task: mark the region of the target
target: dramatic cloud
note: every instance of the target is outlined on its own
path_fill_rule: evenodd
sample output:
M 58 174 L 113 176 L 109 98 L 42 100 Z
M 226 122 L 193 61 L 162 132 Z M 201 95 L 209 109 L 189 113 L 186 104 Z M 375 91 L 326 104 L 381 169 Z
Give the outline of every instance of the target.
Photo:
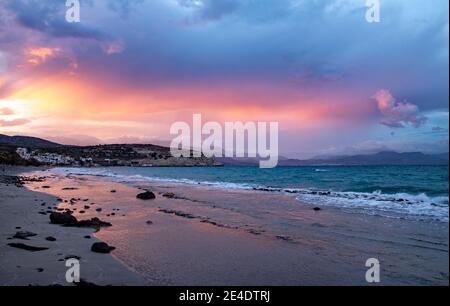
M 416 128 L 417 128 L 424 124 L 427 120 L 426 116 L 421 115 L 418 106 L 407 102 L 397 102 L 395 98 L 391 94 L 388 90 L 380 90 L 376 92 L 373 98 L 377 101 L 377 105 L 379 110 L 384 116 L 383 120 L 380 122 L 384 125 L 394 128 L 401 128 L 405 127 L 405 124 L 410 124 Z
M 6 116 L 10 115 L 14 115 L 15 114 L 13 110 L 12 109 L 7 107 L 2 107 L 4 108 L 0 108 L 0 115 Z
M 32 65 L 38 65 L 44 62 L 49 58 L 53 56 L 61 51 L 59 48 L 47 48 L 43 47 L 41 48 L 30 48 L 26 50 L 26 52 L 27 62 Z
M 73 24 L 68 23 L 63 16 L 65 16 L 65 1 L 53 1 L 31 0 L 5 0 L 6 2 L 5 7 L 15 15 L 17 23 L 23 27 L 55 37 L 66 38 L 76 38 L 102 40 L 106 39 L 110 36 L 101 31 L 91 27 L 85 26 L 83 23 Z
M 65 142 L 146 141 L 165 140 L 172 121 L 190 121 L 193 112 L 201 112 L 205 119 L 220 121 L 278 121 L 280 125 L 280 151 L 314 153 L 332 146 L 361 143 L 368 139 L 381 141 L 417 138 L 419 132 L 426 141 L 448 139 L 447 131 L 431 131 L 434 126 L 448 126 L 448 117 L 432 118 L 431 113 L 437 111 L 448 112 L 448 0 L 429 0 L 424 8 L 423 0 L 392 0 L 383 2 L 381 23 L 371 24 L 366 22 L 364 1 L 338 0 L 81 0 L 81 23 L 68 23 L 65 19 L 65 0 L 0 0 L 0 98 L 10 101 L 19 101 L 24 105 L 5 104 L 17 113 L 2 120 L 33 118 L 31 123 L 7 130 L 19 134 L 30 134 L 59 137 L 78 133 Z M 388 91 L 380 93 L 376 104 L 370 97 L 380 88 L 387 88 L 398 97 L 398 102 Z M 385 125 L 404 129 L 386 131 Z
M 236 10 L 240 2 L 244 2 L 245 1 L 229 0 L 177 0 L 180 6 L 188 8 L 193 9 L 195 13 L 195 17 L 199 20 L 209 21 L 212 20 L 218 20 L 224 16 L 231 13 Z
M 22 119 L 6 120 L 0 119 L 0 127 L 10 127 L 24 125 L 30 122 L 30 120 L 26 119 Z

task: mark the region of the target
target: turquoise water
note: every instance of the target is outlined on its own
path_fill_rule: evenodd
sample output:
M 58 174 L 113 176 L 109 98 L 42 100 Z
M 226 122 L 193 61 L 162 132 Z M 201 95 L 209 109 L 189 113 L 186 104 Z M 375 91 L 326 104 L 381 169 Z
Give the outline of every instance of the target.
M 449 189 L 449 170 L 447 166 L 328 166 L 326 167 L 280 167 L 272 169 L 262 169 L 255 167 L 196 167 L 190 168 L 150 167 L 146 168 L 124 167 L 96 168 L 60 168 L 59 171 L 81 174 L 86 174 L 107 177 L 124 182 L 144 181 L 149 180 L 208 186 L 226 189 L 244 189 L 257 190 L 263 192 L 277 192 L 289 194 L 296 197 L 302 203 L 318 205 L 326 205 L 350 209 L 391 212 L 448 221 Z
M 116 173 L 126 175 L 138 175 L 176 180 L 189 180 L 196 182 L 224 183 L 224 187 L 228 183 L 240 184 L 244 186 L 259 186 L 285 188 L 312 188 L 322 190 L 331 189 L 337 191 L 369 192 L 380 191 L 387 194 L 404 193 L 414 194 L 425 193 L 430 196 L 449 196 L 449 174 L 448 167 L 434 166 L 378 166 L 368 167 L 280 167 L 272 169 L 260 169 L 256 167 L 228 167 L 206 168 L 137 168 L 119 167 L 106 169 Z

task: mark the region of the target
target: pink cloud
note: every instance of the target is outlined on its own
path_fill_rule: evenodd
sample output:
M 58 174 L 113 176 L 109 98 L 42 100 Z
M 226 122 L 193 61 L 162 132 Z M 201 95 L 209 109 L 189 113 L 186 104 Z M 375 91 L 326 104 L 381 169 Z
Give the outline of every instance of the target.
M 426 123 L 427 119 L 425 116 L 421 115 L 418 106 L 414 104 L 406 102 L 397 102 L 395 98 L 391 94 L 388 90 L 381 89 L 377 91 L 373 98 L 377 101 L 377 105 L 379 110 L 384 116 L 381 122 L 381 124 L 394 128 L 401 128 L 405 127 L 405 124 L 410 124 L 416 128 L 417 128 Z
M 20 119 L 8 120 L 4 120 L 0 119 L 0 127 L 8 127 L 24 125 L 30 122 L 30 120 L 26 119 Z
M 15 114 L 13 110 L 7 107 L 2 107 L 4 108 L 0 108 L 0 115 L 6 116 L 10 115 L 14 115 Z

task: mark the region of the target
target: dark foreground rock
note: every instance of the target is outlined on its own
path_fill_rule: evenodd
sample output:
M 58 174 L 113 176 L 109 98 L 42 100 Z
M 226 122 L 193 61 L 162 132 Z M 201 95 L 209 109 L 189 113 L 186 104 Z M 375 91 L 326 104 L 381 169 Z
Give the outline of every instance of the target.
M 32 232 L 24 231 L 19 231 L 12 237 L 16 239 L 29 240 L 28 238 L 31 237 L 37 236 L 37 234 Z
M 95 217 L 88 220 L 82 220 L 77 222 L 75 226 L 80 227 L 107 227 L 112 226 L 112 224 L 108 222 L 103 221 L 96 217 Z
M 57 212 L 54 212 L 50 214 L 50 222 L 53 224 L 70 225 L 74 225 L 77 223 L 77 219 L 73 216 L 70 214 L 66 212 L 61 213 Z
M 163 194 L 163 197 L 170 198 L 174 198 L 175 196 L 175 194 L 171 192 L 167 192 Z
M 142 193 L 141 193 L 136 196 L 138 199 L 145 200 L 151 200 L 156 198 L 155 194 L 153 192 L 147 191 Z
M 40 251 L 48 250 L 48 248 L 44 247 L 37 247 L 28 245 L 21 243 L 9 243 L 8 245 L 12 247 L 21 249 L 33 252 Z
M 91 247 L 91 251 L 98 253 L 102 253 L 106 254 L 111 252 L 111 251 L 115 249 L 115 247 L 109 246 L 107 243 L 103 242 L 95 242 Z
M 65 226 L 74 227 L 94 227 L 92 228 L 107 227 L 112 226 L 112 224 L 108 222 L 103 221 L 98 218 L 95 217 L 88 220 L 83 220 L 79 221 L 73 216 L 69 213 L 65 212 L 62 213 L 54 212 L 50 214 L 50 220 L 52 224 L 60 224 Z

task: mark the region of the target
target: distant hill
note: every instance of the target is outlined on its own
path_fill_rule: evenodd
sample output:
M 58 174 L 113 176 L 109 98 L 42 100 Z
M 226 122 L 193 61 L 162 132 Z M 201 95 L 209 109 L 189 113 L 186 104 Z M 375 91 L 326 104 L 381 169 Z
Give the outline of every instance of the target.
M 304 160 L 294 159 L 289 159 L 280 157 L 278 166 L 320 166 L 341 165 L 345 166 L 358 165 L 448 165 L 449 162 L 448 153 L 438 154 L 426 154 L 419 152 L 398 153 L 396 152 L 386 151 L 373 154 L 365 155 L 344 156 L 336 157 L 327 157 Z M 216 159 L 226 165 L 251 166 L 258 165 L 259 160 L 255 158 L 245 158 L 241 159 L 235 158 L 219 158 L 221 159 Z
M 48 152 L 62 154 L 70 155 L 76 158 L 81 157 L 99 159 L 114 159 L 123 160 L 140 159 L 149 158 L 156 165 L 159 163 L 167 164 L 163 161 L 168 159 L 167 165 L 177 164 L 179 163 L 188 165 L 202 164 L 213 164 L 210 160 L 202 158 L 191 164 L 191 160 L 182 159 L 182 162 L 170 157 L 169 148 L 150 144 L 145 145 L 137 144 L 105 145 L 80 147 L 82 146 L 67 146 L 39 138 L 26 136 L 9 136 L 0 134 L 0 146 L 8 146 L 34 148 L 38 148 Z M 438 154 L 426 154 L 419 152 L 415 152 L 401 153 L 389 151 L 374 153 L 376 154 L 315 158 L 306 160 L 290 159 L 280 156 L 278 166 L 311 166 L 342 165 L 346 166 L 353 165 L 448 165 L 449 161 L 448 153 Z M 215 158 L 216 163 L 227 165 L 246 166 L 255 166 L 259 164 L 259 158 Z M 154 161 L 158 159 L 158 163 Z
M 176 166 L 180 167 L 203 166 L 222 166 L 222 164 L 217 162 L 213 159 L 205 156 L 197 157 L 174 157 L 171 155 L 170 148 L 151 144 L 112 144 L 92 146 L 79 146 L 63 145 L 42 139 L 33 137 L 23 136 L 12 136 L 0 135 L 0 164 L 15 165 L 40 164 L 62 166 L 139 166 L 145 167 L 154 166 Z M 17 150 L 18 146 L 24 149 Z
M 36 137 L 22 136 L 9 136 L 1 134 L 0 135 L 0 145 L 6 145 L 15 146 L 28 147 L 51 148 L 53 148 L 62 147 L 63 145 Z

